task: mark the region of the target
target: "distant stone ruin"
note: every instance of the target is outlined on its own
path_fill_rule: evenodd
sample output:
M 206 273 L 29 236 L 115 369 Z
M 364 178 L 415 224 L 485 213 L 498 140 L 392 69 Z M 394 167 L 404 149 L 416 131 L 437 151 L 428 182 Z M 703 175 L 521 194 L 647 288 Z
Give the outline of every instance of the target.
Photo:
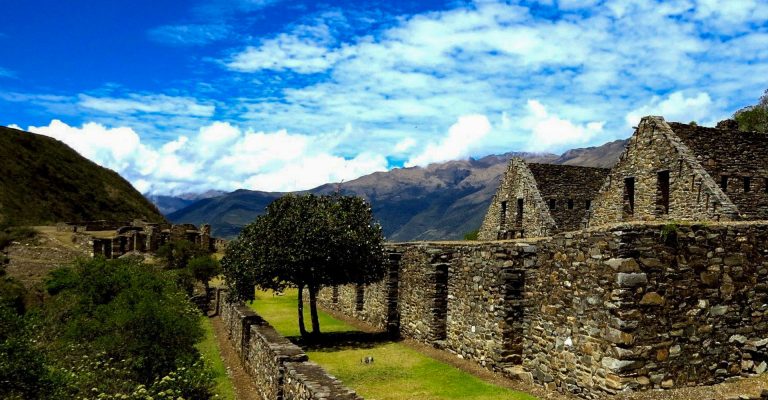
M 181 224 L 177 225 L 152 223 L 139 219 L 129 222 L 101 221 L 67 222 L 57 223 L 57 231 L 73 232 L 77 241 L 90 246 L 92 257 L 101 256 L 109 259 L 116 258 L 129 253 L 154 253 L 164 244 L 180 240 L 185 240 L 212 252 L 223 249 L 226 241 L 212 237 L 210 225 L 204 223 L 199 229 L 193 224 Z
M 491 240 L 546 236 L 561 232 L 580 229 L 585 226 L 591 209 L 591 203 L 609 172 L 609 169 L 561 165 L 529 163 L 520 158 L 513 158 L 510 162 L 497 192 L 493 198 L 478 235 L 479 240 Z

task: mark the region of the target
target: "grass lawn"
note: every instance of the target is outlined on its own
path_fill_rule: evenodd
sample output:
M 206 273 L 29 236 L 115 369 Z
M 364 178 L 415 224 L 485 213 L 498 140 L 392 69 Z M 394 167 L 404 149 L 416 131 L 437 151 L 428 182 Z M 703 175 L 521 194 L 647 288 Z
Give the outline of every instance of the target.
M 208 317 L 203 316 L 201 319 L 201 325 L 203 326 L 205 333 L 203 340 L 197 344 L 197 347 L 208 364 L 213 369 L 215 376 L 215 393 L 219 395 L 219 398 L 226 400 L 236 400 L 234 387 L 228 375 L 220 354 L 220 350 L 214 335 L 212 323 Z
M 314 347 L 308 351 L 309 359 L 321 365 L 367 400 L 421 399 L 427 400 L 450 399 L 536 399 L 527 394 L 506 389 L 485 382 L 454 367 L 425 356 L 401 343 L 388 341 L 384 342 L 376 341 L 369 343 L 360 342 L 358 346 L 341 345 L 326 348 Z M 284 296 L 275 296 L 266 292 L 258 292 L 256 299 L 250 306 L 285 336 L 298 336 L 296 304 L 297 291 L 286 291 Z M 323 333 L 336 334 L 344 338 L 344 332 L 356 332 L 355 328 L 320 312 L 320 326 Z M 308 302 L 305 298 L 305 320 L 310 330 Z M 365 356 L 371 356 L 375 359 L 373 364 L 360 363 Z

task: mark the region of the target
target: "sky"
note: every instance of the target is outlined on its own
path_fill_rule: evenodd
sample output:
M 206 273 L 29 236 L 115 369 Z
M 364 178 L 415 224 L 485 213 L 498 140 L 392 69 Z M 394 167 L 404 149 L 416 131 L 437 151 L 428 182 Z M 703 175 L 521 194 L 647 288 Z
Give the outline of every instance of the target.
M 58 138 L 88 158 L 121 174 L 143 193 L 169 195 L 217 190 L 289 191 L 307 189 L 329 182 L 347 181 L 373 172 L 514 151 L 559 152 L 627 137 L 643 115 L 663 115 L 667 120 L 712 125 L 757 100 L 768 85 L 768 0 L 651 0 L 431 1 L 135 0 L 130 1 L 42 0 L 0 0 L 0 124 Z

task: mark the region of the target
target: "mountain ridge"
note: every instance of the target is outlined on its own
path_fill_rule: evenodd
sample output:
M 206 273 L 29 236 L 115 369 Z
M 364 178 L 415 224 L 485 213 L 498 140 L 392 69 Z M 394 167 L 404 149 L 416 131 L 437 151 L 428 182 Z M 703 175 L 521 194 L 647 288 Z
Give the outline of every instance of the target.
M 603 167 L 610 167 L 615 163 L 627 140 L 616 140 L 600 146 L 568 150 L 562 154 L 513 152 L 486 156 L 477 159 L 457 160 L 431 164 L 425 167 L 396 168 L 385 172 L 375 172 L 347 182 L 325 184 L 309 190 L 294 193 L 328 194 L 338 191 L 344 194 L 359 195 L 371 203 L 374 215 L 381 223 L 387 240 L 397 241 L 461 239 L 465 234 L 479 227 L 509 160 L 513 157 L 521 157 L 530 162 Z M 286 193 L 254 191 L 240 189 L 218 197 L 201 200 L 167 215 L 170 220 L 177 223 L 211 223 L 214 235 L 234 238 L 243 226 L 262 213 L 268 204 Z
M 151 221 L 166 221 L 164 217 L 155 206 L 133 187 L 128 181 L 112 170 L 102 167 L 82 156 L 64 143 L 49 137 L 7 127 L 0 126 L 0 224 L 37 225 L 49 224 L 62 221 L 107 219 L 112 220 L 127 220 L 135 218 L 145 218 Z

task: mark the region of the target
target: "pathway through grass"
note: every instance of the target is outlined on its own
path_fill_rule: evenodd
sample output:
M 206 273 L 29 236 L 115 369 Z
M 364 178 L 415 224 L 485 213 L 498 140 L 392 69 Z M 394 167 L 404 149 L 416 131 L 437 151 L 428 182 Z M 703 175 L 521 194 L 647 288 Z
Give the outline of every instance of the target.
M 218 344 L 214 335 L 213 327 L 211 321 L 206 315 L 201 318 L 201 325 L 203 326 L 205 333 L 203 340 L 197 344 L 197 348 L 214 372 L 216 385 L 214 389 L 216 394 L 218 394 L 220 399 L 227 400 L 236 400 L 234 387 L 227 373 L 226 368 L 223 362 Z
M 306 346 L 310 360 L 316 362 L 368 400 L 422 399 L 427 400 L 450 399 L 536 399 L 527 394 L 510 390 L 487 383 L 450 365 L 429 358 L 399 342 L 386 341 L 384 335 L 364 333 L 320 311 L 320 327 L 327 339 L 324 344 Z M 296 310 L 297 292 L 292 290 L 279 297 L 266 292 L 259 292 L 251 307 L 285 336 L 295 337 L 299 335 Z M 365 364 L 360 361 L 370 355 L 375 361 L 371 364 Z M 309 308 L 307 303 L 305 321 L 309 323 Z

